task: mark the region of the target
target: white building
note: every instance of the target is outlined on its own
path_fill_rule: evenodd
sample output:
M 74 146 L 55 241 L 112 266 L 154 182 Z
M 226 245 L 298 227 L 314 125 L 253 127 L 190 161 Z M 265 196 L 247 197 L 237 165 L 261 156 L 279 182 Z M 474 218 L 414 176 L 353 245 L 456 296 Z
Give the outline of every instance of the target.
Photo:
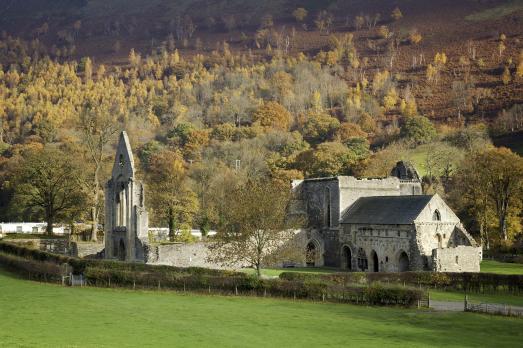
M 46 231 L 47 222 L 10 222 L 6 223 L 2 222 L 0 225 L 0 233 L 4 235 L 12 233 L 27 234 L 44 234 Z M 64 235 L 69 230 L 63 226 L 53 226 L 53 234 Z

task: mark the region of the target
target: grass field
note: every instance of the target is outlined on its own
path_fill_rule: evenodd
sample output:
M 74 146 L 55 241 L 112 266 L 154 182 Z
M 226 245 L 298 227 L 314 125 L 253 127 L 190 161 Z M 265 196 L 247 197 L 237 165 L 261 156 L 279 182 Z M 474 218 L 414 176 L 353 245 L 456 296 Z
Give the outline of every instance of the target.
M 523 274 L 523 264 L 510 263 L 506 263 L 490 260 L 485 260 L 481 262 L 481 272 L 489 273 L 508 274 Z M 262 269 L 262 274 L 266 276 L 277 276 L 283 272 L 293 272 L 314 273 L 327 274 L 332 273 L 341 272 L 342 270 L 334 268 L 276 268 L 274 269 Z M 254 274 L 254 270 L 250 269 L 244 269 L 245 272 Z
M 236 347 L 259 346 L 291 347 L 346 346 L 356 347 L 383 346 L 413 347 L 436 346 L 469 347 L 484 346 L 511 347 L 518 346 L 523 338 L 523 320 L 466 313 L 442 313 L 394 308 L 381 308 L 257 298 L 186 295 L 169 292 L 135 291 L 91 288 L 71 288 L 20 280 L 0 270 L 0 346 L 47 347 L 100 347 L 161 346 Z
M 481 272 L 489 273 L 506 274 L 516 274 L 523 275 L 523 264 L 513 263 L 507 263 L 490 260 L 483 260 L 481 263 Z
M 517 306 L 523 306 L 523 296 L 518 296 L 506 294 L 474 294 L 472 293 L 468 295 L 469 300 L 474 302 L 491 303 L 503 304 Z M 450 292 L 434 290 L 430 290 L 430 296 L 432 300 L 464 302 L 464 293 L 460 292 Z

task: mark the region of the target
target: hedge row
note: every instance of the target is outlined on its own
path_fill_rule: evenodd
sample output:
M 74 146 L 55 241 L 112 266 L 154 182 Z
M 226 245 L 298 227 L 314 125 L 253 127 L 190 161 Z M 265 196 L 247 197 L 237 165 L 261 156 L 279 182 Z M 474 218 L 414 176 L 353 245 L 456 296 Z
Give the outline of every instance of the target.
M 413 286 L 418 286 L 462 290 L 470 292 L 484 293 L 495 292 L 523 293 L 523 275 L 511 275 L 487 273 L 456 273 L 422 272 L 378 273 L 348 272 L 348 273 L 325 274 L 286 272 L 280 274 L 280 279 L 291 280 L 309 280 L 316 279 L 324 281 L 328 281 L 339 284 L 372 284 L 377 282 L 386 283 L 407 284 Z
M 156 288 L 189 291 L 209 291 L 229 294 L 233 293 L 263 296 L 294 298 L 338 302 L 345 302 L 378 305 L 391 305 L 414 306 L 424 295 L 423 291 L 414 288 L 374 284 L 369 286 L 341 285 L 330 281 L 269 279 L 260 279 L 250 276 L 219 276 L 200 273 L 196 274 L 169 272 L 164 273 L 138 272 L 115 269 L 104 269 L 93 267 L 87 267 L 84 273 L 88 283 L 97 286 L 117 286 L 131 288 Z
M 342 283 L 328 279 L 259 279 L 246 273 L 198 268 L 185 268 L 96 260 L 86 260 L 52 254 L 5 243 L 0 243 L 0 263 L 24 275 L 28 272 L 33 274 L 39 279 L 50 281 L 59 280 L 64 270 L 63 265 L 67 264 L 73 267 L 74 272 L 84 274 L 88 283 L 97 286 L 112 286 L 131 288 L 157 288 L 190 291 L 208 291 L 230 294 L 240 294 L 281 297 L 381 305 L 392 305 L 415 306 L 424 295 L 420 289 L 375 284 L 367 286 Z
M 38 261 L 0 252 L 0 263 L 7 269 L 30 279 L 51 282 L 57 282 L 61 281 L 61 277 L 64 269 L 59 265 L 55 263 L 46 261 Z

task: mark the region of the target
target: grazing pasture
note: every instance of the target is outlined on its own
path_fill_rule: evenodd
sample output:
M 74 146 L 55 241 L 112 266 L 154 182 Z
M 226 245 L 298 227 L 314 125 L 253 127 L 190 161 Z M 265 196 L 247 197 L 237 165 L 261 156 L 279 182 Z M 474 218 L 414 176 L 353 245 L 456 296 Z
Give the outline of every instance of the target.
M 523 338 L 522 320 L 467 313 L 436 313 L 422 310 L 370 307 L 258 298 L 188 295 L 171 292 L 137 291 L 91 288 L 71 288 L 22 280 L 0 270 L 0 315 L 2 322 L 0 341 L 4 346 L 75 347 L 183 346 L 214 347 L 283 346 L 287 347 L 322 346 L 382 346 L 393 347 L 447 346 L 460 347 L 487 346 L 517 346 Z

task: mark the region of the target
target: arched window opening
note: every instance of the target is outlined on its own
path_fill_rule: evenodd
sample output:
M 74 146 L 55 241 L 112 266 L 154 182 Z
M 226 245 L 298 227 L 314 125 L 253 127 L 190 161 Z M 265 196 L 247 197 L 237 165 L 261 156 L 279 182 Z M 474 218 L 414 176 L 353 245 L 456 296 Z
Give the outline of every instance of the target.
M 351 250 L 348 246 L 344 246 L 343 249 L 343 259 L 345 268 L 349 270 L 352 270 L 352 254 Z
M 373 264 L 373 272 L 379 272 L 379 262 L 377 254 L 374 250 L 371 253 L 372 260 Z
M 359 248 L 357 258 L 358 269 L 361 271 L 366 271 L 368 268 L 368 262 L 367 257 L 365 251 L 361 248 Z
M 407 254 L 404 251 L 400 253 L 399 260 L 399 270 L 400 272 L 404 272 L 409 271 L 410 267 L 409 266 L 409 259 Z
M 435 210 L 433 216 L 433 220 L 436 221 L 441 221 L 441 215 L 439 211 L 437 210 Z
M 126 255 L 125 243 L 124 242 L 121 238 L 119 244 L 118 259 L 121 261 L 125 261 Z
M 311 242 L 310 241 L 307 245 L 306 250 L 306 266 L 309 267 L 313 267 L 316 265 L 317 253 L 317 249 L 315 243 Z

